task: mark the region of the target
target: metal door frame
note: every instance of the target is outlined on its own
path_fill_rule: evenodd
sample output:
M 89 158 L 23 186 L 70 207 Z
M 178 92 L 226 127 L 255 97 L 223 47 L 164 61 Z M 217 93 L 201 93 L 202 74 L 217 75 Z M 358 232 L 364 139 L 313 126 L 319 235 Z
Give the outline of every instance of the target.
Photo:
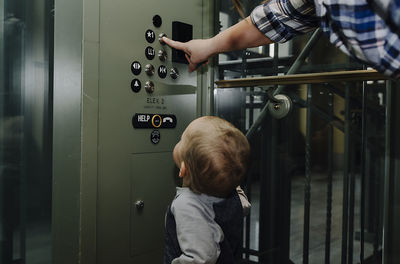
M 83 207 L 81 199 L 82 151 L 81 139 L 83 141 L 81 128 L 83 116 L 82 111 L 83 78 L 82 74 L 83 64 L 83 49 L 82 45 L 83 27 L 83 1 L 79 0 L 55 1 L 54 52 L 54 70 L 53 129 L 53 209 L 52 229 L 53 235 L 53 263 L 79 263 L 82 244 L 80 230 L 82 228 L 80 218 Z

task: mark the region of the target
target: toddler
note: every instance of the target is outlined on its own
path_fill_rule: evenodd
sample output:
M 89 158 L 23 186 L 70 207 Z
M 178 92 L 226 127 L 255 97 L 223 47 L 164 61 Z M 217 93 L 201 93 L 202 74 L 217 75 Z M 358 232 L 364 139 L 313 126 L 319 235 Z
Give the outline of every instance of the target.
M 205 116 L 192 121 L 183 133 L 173 152 L 173 159 L 180 170 L 179 175 L 182 179 L 182 188 L 178 187 L 176 195 L 166 214 L 166 244 L 164 258 L 164 264 L 203 263 L 227 263 L 232 264 L 237 262 L 240 257 L 240 251 L 242 244 L 243 208 L 236 188 L 242 181 L 248 169 L 250 150 L 249 144 L 243 133 L 228 122 L 220 118 L 212 116 Z

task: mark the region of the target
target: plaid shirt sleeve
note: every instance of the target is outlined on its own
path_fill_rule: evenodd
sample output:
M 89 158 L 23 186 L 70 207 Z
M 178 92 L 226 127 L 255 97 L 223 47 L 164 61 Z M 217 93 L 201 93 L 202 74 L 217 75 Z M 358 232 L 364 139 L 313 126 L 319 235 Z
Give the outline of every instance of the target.
M 400 35 L 400 0 L 367 0 L 367 2 L 371 8 L 372 9 L 382 18 L 391 29 L 391 30 L 399 35 Z
M 282 43 L 298 35 L 309 31 L 320 26 L 333 44 L 347 54 L 373 67 L 386 75 L 400 80 L 400 0 L 272 0 L 264 4 L 256 7 L 251 14 L 252 22 L 264 35 L 274 42 Z
M 254 25 L 267 37 L 274 42 L 284 43 L 297 35 L 305 33 L 319 26 L 319 20 L 316 16 L 314 2 L 306 0 L 272 0 L 255 8 L 252 12 L 250 16 Z
M 341 0 L 318 0 L 322 2 L 321 14 L 316 14 L 321 17 L 321 26 L 324 31 L 329 37 L 330 42 L 349 55 L 373 67 L 380 72 L 393 78 L 400 79 L 400 40 L 399 35 L 392 29 L 398 29 L 394 24 L 390 24 L 379 16 L 374 9 L 371 8 L 365 0 L 346 0 L 346 4 L 343 4 Z

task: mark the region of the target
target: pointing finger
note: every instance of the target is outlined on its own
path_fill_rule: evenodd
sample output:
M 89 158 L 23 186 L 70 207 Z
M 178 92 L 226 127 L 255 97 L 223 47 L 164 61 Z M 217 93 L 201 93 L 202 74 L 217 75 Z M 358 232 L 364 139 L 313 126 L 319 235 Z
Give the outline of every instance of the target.
M 172 40 L 166 37 L 163 37 L 162 40 L 163 41 L 169 46 L 176 49 L 180 50 L 184 50 L 185 48 L 185 43 L 180 42 Z

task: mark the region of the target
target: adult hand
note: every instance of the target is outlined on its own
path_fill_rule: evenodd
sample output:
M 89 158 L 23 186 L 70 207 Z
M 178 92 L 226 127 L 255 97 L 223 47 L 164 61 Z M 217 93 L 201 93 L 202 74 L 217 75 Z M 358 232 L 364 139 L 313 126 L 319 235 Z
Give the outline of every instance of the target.
M 227 52 L 235 50 L 240 50 L 251 47 L 255 47 L 267 44 L 272 43 L 270 39 L 263 35 L 251 21 L 250 17 L 247 18 L 234 25 L 211 38 L 207 39 L 198 39 L 183 43 L 184 42 L 174 41 L 169 39 L 164 36 L 162 40 L 171 47 L 182 51 L 186 54 L 186 58 L 189 63 L 189 72 L 193 72 L 195 70 L 201 65 L 208 62 L 209 58 L 212 56 L 222 52 Z
M 198 67 L 205 63 L 208 63 L 209 58 L 213 55 L 211 41 L 211 39 L 198 39 L 183 43 L 184 42 L 175 41 L 170 39 L 166 37 L 161 38 L 165 43 L 171 47 L 184 52 L 186 58 L 189 63 L 189 72 L 195 71 Z

